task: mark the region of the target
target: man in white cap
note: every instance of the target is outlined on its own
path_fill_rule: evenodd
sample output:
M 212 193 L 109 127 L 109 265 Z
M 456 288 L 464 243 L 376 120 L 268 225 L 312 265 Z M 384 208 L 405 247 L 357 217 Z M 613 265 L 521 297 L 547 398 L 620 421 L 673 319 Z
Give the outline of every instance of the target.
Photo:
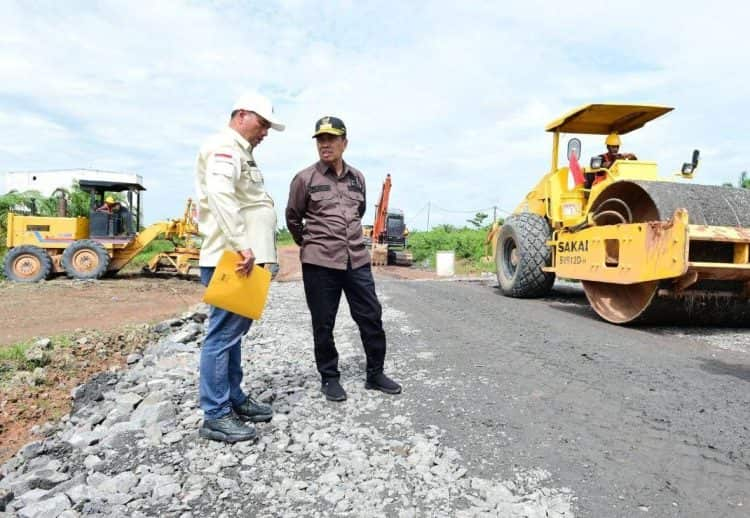
M 275 243 L 276 215 L 273 201 L 265 189 L 262 175 L 251 153 L 263 140 L 271 128 L 282 132 L 285 126 L 276 119 L 270 99 L 255 93 L 248 93 L 239 98 L 232 109 L 228 127 L 208 139 L 200 149 L 196 164 L 196 182 L 199 210 L 199 228 L 203 238 L 199 262 L 202 284 L 207 285 L 223 252 L 228 249 L 237 251 L 241 258 L 236 269 L 245 274 L 250 273 L 254 265 L 273 264 L 277 262 Z M 199 392 L 204 421 L 199 433 L 202 437 L 230 443 L 255 439 L 256 432 L 252 422 L 269 422 L 273 416 L 272 407 L 257 402 L 242 391 L 241 342 L 252 323 L 251 319 L 211 306 L 208 328 L 201 351 Z

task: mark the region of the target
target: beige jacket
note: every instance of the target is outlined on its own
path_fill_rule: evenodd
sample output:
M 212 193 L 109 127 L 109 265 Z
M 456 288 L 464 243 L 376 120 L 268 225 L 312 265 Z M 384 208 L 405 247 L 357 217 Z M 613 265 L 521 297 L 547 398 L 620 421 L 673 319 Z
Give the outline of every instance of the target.
M 199 266 L 216 266 L 223 251 L 229 249 L 238 251 L 250 248 L 255 255 L 257 263 L 277 263 L 275 240 L 277 220 L 273 200 L 265 190 L 263 177 L 253 158 L 251 144 L 232 128 L 226 128 L 221 132 L 209 138 L 200 149 L 196 163 L 196 183 L 199 212 L 199 229 L 203 239 L 200 255 Z

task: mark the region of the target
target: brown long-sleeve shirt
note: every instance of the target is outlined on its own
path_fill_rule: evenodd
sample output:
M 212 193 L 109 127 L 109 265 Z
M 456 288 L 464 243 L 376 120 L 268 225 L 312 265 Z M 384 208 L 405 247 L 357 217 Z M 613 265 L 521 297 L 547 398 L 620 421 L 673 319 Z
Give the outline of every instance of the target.
M 365 212 L 366 204 L 366 193 L 364 176 L 360 171 L 344 163 L 344 172 L 338 177 L 335 172 L 319 161 L 296 174 L 291 183 L 288 204 L 285 212 L 287 227 L 295 241 L 301 247 L 300 262 L 342 270 L 346 270 L 349 260 L 352 268 L 358 268 L 370 262 L 370 255 L 364 241 L 361 219 Z

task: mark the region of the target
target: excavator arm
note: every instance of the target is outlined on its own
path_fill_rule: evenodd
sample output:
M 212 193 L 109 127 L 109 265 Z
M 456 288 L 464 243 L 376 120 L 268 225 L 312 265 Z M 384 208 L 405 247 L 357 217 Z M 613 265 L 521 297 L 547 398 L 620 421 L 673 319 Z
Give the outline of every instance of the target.
M 388 210 L 389 197 L 391 188 L 391 177 L 389 173 L 383 183 L 378 204 L 376 206 L 376 210 L 375 219 L 373 224 L 372 239 L 373 244 L 384 242 Z

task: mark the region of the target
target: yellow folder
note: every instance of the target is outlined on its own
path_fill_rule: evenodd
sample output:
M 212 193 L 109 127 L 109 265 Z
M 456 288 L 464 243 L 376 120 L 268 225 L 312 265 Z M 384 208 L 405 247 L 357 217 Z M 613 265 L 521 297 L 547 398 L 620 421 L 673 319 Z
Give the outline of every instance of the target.
M 272 276 L 270 271 L 255 265 L 248 277 L 235 271 L 237 264 L 241 261 L 241 257 L 238 253 L 231 251 L 225 251 L 216 267 L 214 273 L 204 294 L 203 301 L 211 305 L 254 320 L 260 319 L 264 308 Z

